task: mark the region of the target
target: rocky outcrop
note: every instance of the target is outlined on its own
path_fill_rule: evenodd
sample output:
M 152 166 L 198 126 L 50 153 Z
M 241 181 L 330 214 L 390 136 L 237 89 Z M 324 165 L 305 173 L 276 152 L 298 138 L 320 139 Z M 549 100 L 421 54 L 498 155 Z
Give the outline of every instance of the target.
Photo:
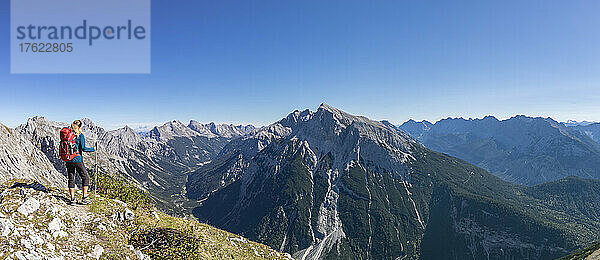
M 183 232 L 173 228 L 178 227 L 197 231 L 190 238 L 189 244 L 176 248 L 162 248 L 162 250 L 170 250 L 174 259 L 180 259 L 185 255 L 189 259 L 222 259 L 226 257 L 232 259 L 292 259 L 289 255 L 283 254 L 264 246 L 235 235 L 193 221 L 171 217 L 152 208 L 136 209 L 130 208 L 124 202 L 99 196 L 92 206 L 76 205 L 69 206 L 65 202 L 65 190 L 53 188 L 47 193 L 27 188 L 19 188 L 9 189 L 4 186 L 0 188 L 0 259 L 28 260 L 101 259 L 112 259 L 149 260 L 154 250 L 161 250 L 157 245 L 171 244 L 178 245 L 177 236 L 166 237 L 160 235 L 159 240 L 141 241 L 131 234 L 137 232 L 157 229 L 154 227 L 166 227 L 181 236 L 190 236 L 190 231 Z M 180 223 L 177 227 L 172 223 Z M 195 249 L 190 252 L 190 246 Z
M 112 219 L 90 212 L 85 206 L 69 206 L 65 203 L 63 195 L 56 190 L 50 193 L 46 193 L 26 188 L 18 188 L 14 189 L 3 189 L 0 195 L 0 252 L 2 258 L 15 259 L 97 259 L 111 255 L 132 259 L 138 259 L 135 250 L 118 244 L 124 241 L 107 241 L 104 236 L 105 232 L 121 233 L 121 227 L 124 223 L 117 219 Z
M 41 183 L 62 187 L 66 187 L 66 179 L 63 174 L 59 172 L 45 154 L 28 139 L 17 131 L 0 124 L 0 181 L 5 181 L 11 179 L 33 179 Z M 52 145 L 52 139 L 43 139 L 41 144 L 44 147 Z

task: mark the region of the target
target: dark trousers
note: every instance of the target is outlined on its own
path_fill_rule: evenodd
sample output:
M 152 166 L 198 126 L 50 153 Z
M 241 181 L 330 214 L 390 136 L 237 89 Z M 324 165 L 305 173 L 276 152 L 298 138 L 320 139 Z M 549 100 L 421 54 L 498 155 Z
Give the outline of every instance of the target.
M 82 185 L 85 186 L 89 186 L 89 177 L 85 166 L 83 162 L 66 162 L 66 166 L 68 175 L 68 187 L 71 188 L 75 188 L 75 172 L 76 170 L 82 180 Z

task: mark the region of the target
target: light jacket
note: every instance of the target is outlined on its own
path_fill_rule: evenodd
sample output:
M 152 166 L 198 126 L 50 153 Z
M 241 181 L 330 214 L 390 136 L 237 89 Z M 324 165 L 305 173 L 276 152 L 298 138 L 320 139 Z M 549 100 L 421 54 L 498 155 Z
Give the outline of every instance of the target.
M 76 141 L 77 148 L 78 146 L 79 155 L 73 158 L 70 162 L 76 163 L 83 162 L 83 156 L 82 158 L 83 152 L 94 152 L 96 148 L 92 147 L 86 147 L 85 144 L 85 137 L 82 132 L 77 138 Z

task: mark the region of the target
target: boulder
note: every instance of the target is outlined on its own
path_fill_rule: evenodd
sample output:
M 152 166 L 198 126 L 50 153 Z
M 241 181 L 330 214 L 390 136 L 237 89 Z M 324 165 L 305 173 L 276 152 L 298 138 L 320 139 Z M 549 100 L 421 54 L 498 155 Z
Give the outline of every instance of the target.
M 40 205 L 39 201 L 35 198 L 28 198 L 19 208 L 18 206 L 17 211 L 25 216 L 27 216 L 32 213 L 33 213 L 39 209 Z
M 17 251 L 11 256 L 15 259 L 22 260 L 42 260 L 42 257 L 39 256 L 35 254 L 24 252 L 26 251 Z
M 60 238 L 67 237 L 68 236 L 68 232 L 67 234 L 66 232 L 61 230 L 61 231 L 56 232 L 51 235 L 54 235 L 52 236 L 56 238 Z
M 151 258 L 147 255 L 143 253 L 139 250 L 135 249 L 137 250 L 134 250 L 135 255 L 137 256 L 139 260 L 150 260 Z
M 11 223 L 9 219 L 5 219 L 3 218 L 1 219 L 0 220 L 0 235 L 5 237 L 10 235 L 10 234 L 14 228 L 13 224 Z
M 135 216 L 135 213 L 129 209 L 127 208 L 126 208 L 123 214 L 124 215 L 124 219 L 127 220 L 133 220 Z
M 49 233 L 53 234 L 59 231 L 61 231 L 63 224 L 60 218 L 54 218 L 48 225 L 48 229 Z
M 91 252 L 87 255 L 91 257 L 91 258 L 98 259 L 101 257 L 104 252 L 104 248 L 101 246 L 97 244 L 92 248 L 92 252 Z

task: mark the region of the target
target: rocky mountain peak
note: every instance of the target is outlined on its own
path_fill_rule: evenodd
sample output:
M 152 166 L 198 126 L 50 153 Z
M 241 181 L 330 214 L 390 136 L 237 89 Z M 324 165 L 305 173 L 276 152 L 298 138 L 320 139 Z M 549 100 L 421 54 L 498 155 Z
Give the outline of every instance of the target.
M 326 103 L 322 103 L 317 110 L 314 116 L 321 119 L 319 120 L 326 120 L 333 119 L 332 123 L 338 124 L 341 128 L 349 125 L 355 122 L 359 122 L 376 125 L 380 122 L 373 121 L 365 117 L 352 115 L 334 107 L 327 105 Z
M 86 125 L 90 127 L 95 127 L 95 125 L 91 119 L 89 118 L 84 118 L 80 120 L 84 126 L 85 125 Z
M 488 115 L 484 117 L 483 120 L 486 120 L 499 121 L 497 118 L 491 115 Z
M 294 143 L 303 141 L 310 152 L 319 158 L 331 152 L 335 159 L 334 163 L 336 168 L 341 169 L 345 168 L 348 163 L 363 159 L 368 160 L 388 169 L 401 171 L 405 169 L 404 163 L 411 159 L 411 151 L 415 145 L 420 146 L 413 138 L 390 124 L 374 121 L 362 116 L 355 116 L 326 104 L 322 104 L 315 113 L 307 109 L 302 111 L 298 110 L 294 111 L 280 121 L 269 126 L 258 129 L 253 134 L 229 144 L 224 148 L 221 154 L 225 154 L 235 151 L 241 151 L 244 157 L 252 157 L 276 140 L 286 140 Z M 361 150 L 370 151 L 361 157 Z
M 214 137 L 216 136 L 207 125 L 206 125 L 192 119 L 188 125 L 189 128 L 202 135 L 208 137 Z
M 157 140 L 164 141 L 169 140 L 177 136 L 181 136 L 188 137 L 200 135 L 198 133 L 189 128 L 178 120 L 174 120 L 169 122 L 168 122 L 159 127 L 155 127 L 149 132 L 148 136 Z
M 31 118 L 30 117 L 27 121 L 27 124 L 41 124 L 48 123 L 48 121 L 45 117 L 41 116 L 35 116 Z
M 242 125 L 224 124 L 215 124 L 214 122 L 210 122 L 212 123 L 209 123 L 208 127 L 213 134 L 217 135 L 222 137 L 229 138 L 237 137 L 245 135 L 249 133 L 255 129 L 254 126 L 250 125 L 245 125 L 247 126 Z
M 191 120 L 188 127 L 203 136 L 210 137 L 216 137 L 233 138 L 243 136 L 252 132 L 256 128 L 251 125 L 244 125 L 222 124 L 218 124 L 211 122 L 207 124 L 203 124 L 194 120 Z
M 491 115 L 480 119 L 444 119 L 437 122 L 428 128 L 421 127 L 408 121 L 400 127 L 422 142 L 428 148 L 455 156 L 485 168 L 503 179 L 518 183 L 531 185 L 556 179 L 581 172 L 585 172 L 585 176 L 597 176 L 598 156 L 600 149 L 588 133 L 567 127 L 550 118 L 534 117 L 523 115 L 518 115 L 501 121 Z
M 399 126 L 399 128 L 409 132 L 414 137 L 418 139 L 422 138 L 423 132 L 429 131 L 433 125 L 431 122 L 424 120 L 418 122 L 412 119 L 410 119 Z
M 583 121 L 569 120 L 565 121 L 567 122 L 563 122 L 564 125 L 570 127 L 582 127 L 595 124 L 599 124 L 599 123 L 591 121 Z
M 45 117 L 39 116 L 34 116 L 36 117 L 29 118 L 26 123 L 21 125 L 16 128 L 19 132 L 23 133 L 32 134 L 37 131 L 48 132 L 53 132 L 59 128 L 65 127 L 68 125 L 65 123 L 61 123 L 47 120 Z
M 124 131 L 122 132 L 131 133 L 135 133 L 135 132 L 132 128 L 127 125 L 125 126 L 122 128 L 120 128 Z
M 121 128 L 114 130 L 108 132 L 108 135 L 114 136 L 118 137 L 122 139 L 127 139 L 136 142 L 136 143 L 142 140 L 141 136 L 134 131 L 133 129 L 128 126 L 126 126 Z
M 324 110 L 334 112 L 342 112 L 342 111 L 323 102 L 324 103 L 321 103 L 318 109 L 319 110 Z
M 292 113 L 288 118 L 292 115 L 296 118 L 300 119 L 298 126 L 303 131 L 297 131 L 309 133 L 324 131 L 322 134 L 333 134 L 338 135 L 345 131 L 354 131 L 362 137 L 380 141 L 381 138 L 393 138 L 402 139 L 401 142 L 404 143 L 411 142 L 412 138 L 407 135 L 389 123 L 375 121 L 363 116 L 353 115 L 323 103 L 319 107 L 316 112 L 312 113 L 308 110 L 298 113 Z M 350 126 L 353 130 L 347 130 Z
M 307 121 L 313 117 L 314 113 L 308 109 L 307 109 L 303 111 L 296 110 L 291 113 L 286 117 L 279 122 L 283 124 L 286 125 L 292 125 L 296 124 L 301 121 Z

